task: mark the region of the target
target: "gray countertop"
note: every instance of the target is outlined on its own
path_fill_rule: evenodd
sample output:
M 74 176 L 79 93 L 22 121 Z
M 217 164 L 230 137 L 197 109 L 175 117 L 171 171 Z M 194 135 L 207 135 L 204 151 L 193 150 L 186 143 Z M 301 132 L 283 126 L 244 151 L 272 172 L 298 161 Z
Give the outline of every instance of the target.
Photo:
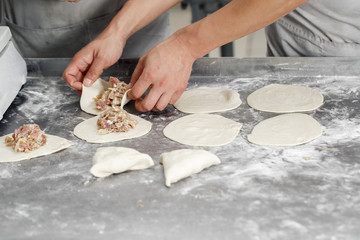
M 129 112 L 137 114 L 153 123 L 152 131 L 141 138 L 104 144 L 90 144 L 75 137 L 72 132 L 75 125 L 92 116 L 81 111 L 79 105 L 79 97 L 61 78 L 61 74 L 70 59 L 27 59 L 29 74 L 26 83 L 0 122 L 0 136 L 10 133 L 16 128 L 27 123 L 37 123 L 45 132 L 69 139 L 76 144 L 70 148 L 54 154 L 20 162 L 0 164 L 0 239 L 238 239 L 360 239 L 360 58 L 203 58 L 195 63 L 188 87 L 209 86 L 231 88 L 239 92 L 243 103 L 238 109 L 218 114 L 244 124 L 241 132 L 232 143 L 221 147 L 200 148 L 216 154 L 223 162 L 167 188 L 164 184 L 163 168 L 158 161 L 160 154 L 167 151 L 189 147 L 166 139 L 162 133 L 163 128 L 172 121 L 185 115 L 169 105 L 163 112 L 138 114 L 132 104 L 125 107 Z M 320 109 L 308 113 L 323 125 L 323 136 L 307 144 L 294 147 L 268 147 L 251 144 L 245 139 L 256 123 L 277 114 L 260 112 L 250 108 L 246 102 L 246 97 L 255 90 L 270 83 L 296 84 L 312 87 L 323 93 L 326 102 Z M 105 146 L 116 146 L 131 147 L 152 156 L 156 166 L 146 170 L 123 173 L 103 179 L 93 178 L 89 172 L 96 149 Z M 102 74 L 106 78 L 111 75 L 128 80 L 136 64 L 136 60 L 123 60 Z

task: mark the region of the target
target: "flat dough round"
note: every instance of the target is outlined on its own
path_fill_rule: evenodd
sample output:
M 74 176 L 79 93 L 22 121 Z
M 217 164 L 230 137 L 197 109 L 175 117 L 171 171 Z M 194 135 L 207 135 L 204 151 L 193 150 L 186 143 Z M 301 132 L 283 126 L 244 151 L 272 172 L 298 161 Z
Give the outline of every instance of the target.
M 184 92 L 182 95 L 174 105 L 179 111 L 186 113 L 210 113 L 227 111 L 239 107 L 241 104 L 240 95 L 235 91 L 230 89 L 222 88 L 199 87 L 199 88 L 192 89 Z
M 135 170 L 145 169 L 150 167 L 154 165 L 152 158 L 147 154 L 141 153 L 136 150 L 131 148 L 121 147 L 103 147 L 97 149 L 95 154 L 93 158 L 93 165 L 89 172 L 96 177 L 105 177 L 109 176 L 113 174 L 121 173 L 126 171 Z
M 197 146 L 220 146 L 228 144 L 232 142 L 238 134 L 242 126 L 242 124 L 218 115 L 210 114 L 193 114 L 178 119 L 174 121 L 169 124 L 164 128 L 163 132 L 166 137 L 175 141 L 186 145 Z
M 247 99 L 248 104 L 253 108 L 261 111 L 279 113 L 301 112 L 310 111 L 314 110 L 318 108 L 323 104 L 324 98 L 322 94 L 317 90 L 303 86 L 291 85 L 273 84 L 269 85 L 257 90 L 249 95 Z
M 303 144 L 311 141 L 317 138 L 322 135 L 322 127 L 315 119 L 310 116 L 306 114 L 298 113 L 293 113 L 289 114 L 285 114 L 264 120 L 257 124 L 253 129 L 251 134 L 247 137 L 250 142 L 260 145 L 275 146 L 293 146 Z
M 93 115 L 99 115 L 99 114 L 104 111 L 101 111 L 96 108 L 96 104 L 94 100 L 94 98 L 103 93 L 106 89 L 110 87 L 110 83 L 100 78 L 94 82 L 90 87 L 87 87 L 83 85 L 82 92 L 80 100 L 80 106 L 83 111 Z M 121 105 L 123 106 L 127 104 L 130 100 L 130 99 L 126 97 L 122 99 L 122 101 Z M 127 92 L 129 91 L 128 89 Z
M 6 136 L 10 136 L 13 134 L 11 134 L 4 136 L 0 137 L 0 163 L 10 162 L 14 162 L 24 160 L 30 159 L 42 156 L 51 154 L 67 148 L 73 145 L 73 142 L 72 142 L 68 140 L 57 136 L 46 134 L 47 138 L 47 143 L 43 146 L 39 148 L 28 153 L 19 152 L 15 152 L 12 147 L 10 147 L 6 146 L 5 141 Z
M 146 134 L 150 131 L 152 127 L 152 123 L 141 118 L 135 115 L 130 114 L 131 118 L 137 120 L 138 122 L 134 129 L 132 129 L 127 132 L 123 132 L 111 133 L 103 135 L 98 134 L 97 121 L 99 117 L 97 116 L 86 120 L 77 125 L 74 130 L 74 134 L 79 138 L 91 143 L 103 143 L 116 141 L 135 138 L 142 136 Z

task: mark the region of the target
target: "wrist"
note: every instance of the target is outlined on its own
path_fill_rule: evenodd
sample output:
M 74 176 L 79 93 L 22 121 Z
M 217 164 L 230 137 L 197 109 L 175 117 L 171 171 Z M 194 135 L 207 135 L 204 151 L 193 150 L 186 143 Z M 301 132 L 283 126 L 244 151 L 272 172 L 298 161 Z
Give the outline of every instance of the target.
M 209 45 L 209 41 L 204 40 L 205 36 L 200 33 L 198 24 L 192 24 L 175 32 L 174 35 L 182 45 L 187 52 L 189 52 L 195 60 L 202 57 L 207 54 L 212 50 L 213 50 L 210 43 Z

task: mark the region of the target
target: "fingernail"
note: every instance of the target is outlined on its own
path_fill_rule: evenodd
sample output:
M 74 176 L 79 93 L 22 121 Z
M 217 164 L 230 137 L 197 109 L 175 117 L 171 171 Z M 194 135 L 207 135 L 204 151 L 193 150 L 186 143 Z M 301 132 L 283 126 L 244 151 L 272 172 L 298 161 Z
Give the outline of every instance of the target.
M 86 78 L 85 78 L 83 82 L 85 86 L 89 87 L 91 85 L 92 81 L 90 79 Z

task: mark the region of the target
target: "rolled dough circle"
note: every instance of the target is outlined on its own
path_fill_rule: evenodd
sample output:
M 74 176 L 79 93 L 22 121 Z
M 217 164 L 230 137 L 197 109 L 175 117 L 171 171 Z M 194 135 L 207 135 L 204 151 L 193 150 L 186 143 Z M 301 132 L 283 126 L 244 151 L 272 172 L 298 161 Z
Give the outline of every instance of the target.
M 59 151 L 69 147 L 73 145 L 73 142 L 72 142 L 68 140 L 57 136 L 46 134 L 47 139 L 47 143 L 43 146 L 37 149 L 27 153 L 19 152 L 15 152 L 12 147 L 10 147 L 6 146 L 5 141 L 6 136 L 10 136 L 13 134 L 8 134 L 8 135 L 0 137 L 0 163 L 9 162 L 13 162 L 30 159 L 51 154 Z
M 253 108 L 261 111 L 279 113 L 301 112 L 310 111 L 314 110 L 320 107 L 323 103 L 324 99 L 322 94 L 318 91 L 309 87 L 293 85 L 273 84 L 264 87 L 257 90 L 249 95 L 247 99 L 248 104 Z
M 168 138 L 175 141 L 186 145 L 197 146 L 220 146 L 228 144 L 232 142 L 238 134 L 242 126 L 242 124 L 218 115 L 208 114 L 192 114 L 178 119 L 172 122 L 165 127 L 163 131 L 164 135 Z
M 248 140 L 254 144 L 272 146 L 293 146 L 303 144 L 311 141 L 317 138 L 322 135 L 322 127 L 315 119 L 310 116 L 306 114 L 298 113 L 292 113 L 288 114 L 285 114 L 264 120 L 257 124 L 253 129 L 250 135 L 247 136 Z
M 221 112 L 226 111 L 237 108 L 241 105 L 240 95 L 235 91 L 230 89 L 222 88 L 199 87 L 199 88 L 192 89 L 184 92 L 182 95 L 174 105 L 179 111 L 186 113 L 206 113 Z
M 135 115 L 130 114 L 131 118 L 132 118 L 138 121 L 138 124 L 132 129 L 127 132 L 121 132 L 111 133 L 103 135 L 98 134 L 97 121 L 99 117 L 97 116 L 86 120 L 77 125 L 74 130 L 74 135 L 79 138 L 91 143 L 103 143 L 116 141 L 135 138 L 142 136 L 146 134 L 150 131 L 152 127 L 152 123 L 141 118 Z

